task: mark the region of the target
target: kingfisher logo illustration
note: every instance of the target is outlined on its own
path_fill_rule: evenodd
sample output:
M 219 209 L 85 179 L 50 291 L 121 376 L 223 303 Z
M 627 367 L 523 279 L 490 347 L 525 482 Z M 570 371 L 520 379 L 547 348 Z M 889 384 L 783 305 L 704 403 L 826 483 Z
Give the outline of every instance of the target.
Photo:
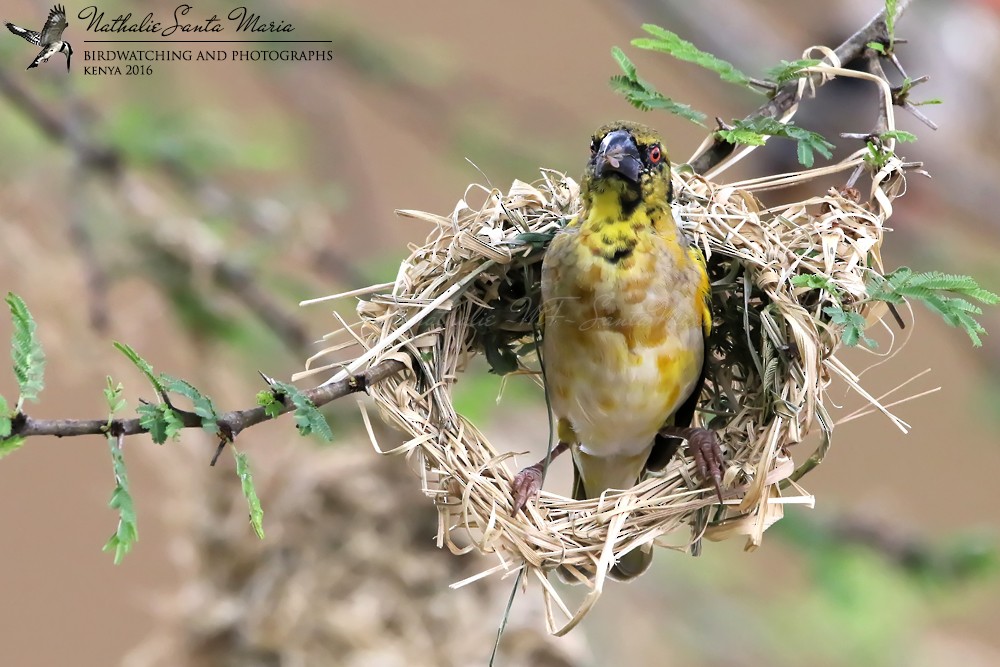
M 98 5 L 88 5 L 75 14 L 75 20 L 81 21 L 82 44 L 80 57 L 84 61 L 81 72 L 85 76 L 148 76 L 161 71 L 160 63 L 189 62 L 237 64 L 248 62 L 332 62 L 334 58 L 331 39 L 300 38 L 292 21 L 284 17 L 262 16 L 243 5 L 197 10 L 192 4 L 177 4 L 170 15 L 158 15 L 150 10 L 141 16 L 126 12 L 115 15 L 109 14 Z M 69 24 L 65 5 L 59 4 L 53 6 L 40 30 L 32 30 L 4 20 L 9 31 L 41 49 L 27 69 L 38 67 L 58 53 L 65 53 L 68 72 L 74 48 L 62 37 Z
M 60 52 L 65 53 L 66 57 L 67 70 L 70 70 L 70 63 L 73 50 L 69 42 L 62 39 L 62 35 L 68 25 L 66 18 L 66 11 L 64 5 L 55 5 L 49 12 L 48 17 L 40 31 L 26 29 L 9 22 L 4 22 L 9 31 L 36 46 L 42 49 L 26 69 L 32 69 L 47 61 L 54 55 Z

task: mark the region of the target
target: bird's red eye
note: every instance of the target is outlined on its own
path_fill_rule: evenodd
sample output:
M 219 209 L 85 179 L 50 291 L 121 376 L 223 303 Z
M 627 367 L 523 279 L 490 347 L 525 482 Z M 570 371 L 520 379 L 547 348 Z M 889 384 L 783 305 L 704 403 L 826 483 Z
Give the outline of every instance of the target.
M 658 164 L 662 157 L 661 150 L 658 145 L 654 145 L 649 149 L 648 156 L 650 163 L 654 164 Z

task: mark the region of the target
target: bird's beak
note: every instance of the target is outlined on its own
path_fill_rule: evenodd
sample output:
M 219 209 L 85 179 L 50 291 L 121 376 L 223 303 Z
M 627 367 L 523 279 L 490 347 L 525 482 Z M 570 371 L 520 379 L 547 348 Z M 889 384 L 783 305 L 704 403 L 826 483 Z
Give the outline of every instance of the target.
M 619 174 L 633 183 L 638 183 L 641 166 L 641 161 L 637 145 L 630 133 L 625 130 L 615 130 L 607 135 L 603 140 L 595 156 L 595 177 L 603 177 L 612 172 Z

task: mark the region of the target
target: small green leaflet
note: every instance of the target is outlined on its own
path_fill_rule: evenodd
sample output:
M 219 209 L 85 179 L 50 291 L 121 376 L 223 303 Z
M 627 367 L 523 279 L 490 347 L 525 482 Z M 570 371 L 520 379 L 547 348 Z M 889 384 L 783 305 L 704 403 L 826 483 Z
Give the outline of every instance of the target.
M 0 459 L 1 459 L 21 448 L 26 441 L 26 438 L 22 436 L 14 436 L 0 439 Z
M 236 470 L 241 482 L 242 490 L 248 505 L 250 522 L 259 539 L 263 539 L 265 535 L 262 525 L 263 513 L 260 501 L 255 489 L 247 455 L 239 452 L 231 445 L 236 461 Z
M 822 311 L 829 316 L 831 324 L 842 328 L 842 341 L 846 346 L 854 347 L 861 341 L 868 347 L 874 350 L 877 346 L 877 342 L 866 336 L 864 332 L 866 328 L 866 321 L 859 313 L 845 310 L 837 306 L 828 306 Z
M 15 436 L 11 437 L 12 429 L 12 414 L 6 399 L 0 395 L 0 460 L 20 448 L 25 443 L 26 439 L 20 436 Z
M 295 407 L 294 420 L 301 435 L 307 435 L 314 433 L 327 442 L 332 442 L 333 438 L 332 430 L 323 415 L 308 398 L 298 388 L 293 385 L 270 378 L 268 379 L 274 390 L 284 395 Z
M 15 412 L 20 412 L 25 400 L 36 401 L 44 385 L 44 376 L 45 356 L 36 332 L 36 324 L 23 300 L 12 292 L 8 292 L 6 299 L 11 314 L 13 327 L 12 340 L 12 350 L 13 368 L 19 389 L 19 397 Z
M 895 38 L 894 34 L 895 20 L 897 9 L 897 0 L 885 0 L 885 21 L 889 42 L 890 49 L 892 48 Z
M 821 61 L 817 59 L 800 59 L 789 62 L 782 59 L 780 65 L 769 68 L 765 71 L 767 78 L 773 81 L 780 86 L 788 82 L 806 75 L 802 70 L 805 68 L 817 66 Z
M 0 396 L 0 439 L 6 438 L 10 436 L 12 432 L 12 415 L 8 404 L 6 400 L 3 396 Z
M 272 419 L 276 418 L 282 414 L 283 405 L 277 398 L 273 392 L 269 390 L 263 390 L 257 393 L 256 397 L 258 405 L 263 407 L 267 416 Z
M 751 82 L 749 77 L 734 67 L 732 64 L 700 50 L 690 42 L 682 39 L 674 33 L 653 24 L 643 24 L 642 29 L 653 36 L 649 38 L 638 38 L 631 41 L 632 45 L 638 48 L 666 53 L 680 60 L 697 64 L 718 74 L 722 80 L 749 87 Z
M 917 139 L 916 135 L 909 132 L 898 130 L 884 132 L 878 136 L 883 141 L 894 139 L 902 143 L 915 142 Z
M 168 438 L 176 439 L 183 428 L 183 423 L 179 415 L 166 404 L 152 404 L 142 403 L 137 408 L 137 413 L 139 417 L 141 426 L 150 433 L 152 440 L 157 444 L 164 444 Z
M 703 113 L 696 110 L 687 105 L 677 102 L 661 94 L 650 84 L 638 77 L 634 65 L 619 47 L 615 47 L 611 50 L 613 56 L 623 71 L 623 75 L 612 76 L 609 82 L 613 90 L 622 95 L 636 108 L 643 111 L 649 111 L 655 109 L 661 109 L 704 127 L 703 121 L 707 116 Z
M 123 387 L 121 383 L 115 384 L 111 376 L 106 376 L 106 386 L 103 391 L 104 396 L 109 410 L 109 425 L 115 413 L 119 412 L 127 406 L 127 401 L 122 397 Z
M 619 47 L 612 47 L 612 55 L 628 79 L 635 80 L 637 79 L 637 71 L 635 66 L 632 62 Z
M 830 279 L 825 276 L 816 274 L 800 274 L 792 277 L 790 281 L 793 286 L 800 287 L 805 287 L 813 289 L 822 289 L 828 292 L 832 295 L 837 296 L 838 292 L 836 286 Z
M 519 234 L 513 239 L 513 243 L 523 245 L 528 245 L 535 249 L 544 249 L 554 237 L 554 232 L 543 233 L 535 232 L 524 232 Z

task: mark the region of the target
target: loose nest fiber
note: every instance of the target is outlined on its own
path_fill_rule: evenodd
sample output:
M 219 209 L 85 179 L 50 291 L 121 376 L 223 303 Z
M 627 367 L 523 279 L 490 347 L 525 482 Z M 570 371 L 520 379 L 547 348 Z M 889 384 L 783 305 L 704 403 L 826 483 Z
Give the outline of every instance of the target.
M 575 180 L 546 169 L 537 183 L 515 182 L 507 192 L 472 185 L 449 217 L 408 210 L 398 214 L 432 223 L 435 231 L 401 263 L 396 281 L 336 296 L 366 295 L 357 305 L 360 322 L 339 331 L 350 338 L 314 357 L 358 343 L 367 351 L 350 364 L 311 369 L 306 374 L 336 367 L 340 378 L 392 357 L 410 368 L 369 389 L 383 419 L 411 436 L 402 447 L 381 453 L 407 455 L 419 472 L 424 493 L 435 501 L 439 514 L 438 544 L 460 554 L 474 548 L 497 556 L 499 564 L 475 577 L 524 569 L 542 584 L 550 631 L 560 635 L 573 627 L 599 597 L 610 563 L 633 548 L 674 535 L 672 548 L 696 548 L 702 536 L 715 541 L 744 534 L 750 549 L 760 544 L 764 530 L 782 517 L 784 503 L 813 503 L 796 481 L 823 459 L 834 426 L 823 400 L 833 377 L 838 375 L 888 417 L 903 425 L 857 384 L 857 377 L 836 357 L 842 334 L 823 310 L 832 305 L 876 321 L 885 311 L 864 301 L 870 272 L 882 273 L 880 249 L 892 200 L 905 186 L 900 160 L 893 157 L 877 171 L 864 162 L 864 149 L 834 166 L 722 186 L 682 169 L 674 169 L 675 214 L 684 230 L 706 253 L 712 278 L 715 328 L 707 347 L 711 354 L 709 379 L 700 401 L 700 421 L 717 431 L 726 455 L 725 506 L 692 478 L 694 463 L 680 456 L 662 473 L 621 492 L 609 491 L 599 498 L 577 502 L 545 491 L 523 511 L 511 517 L 513 474 L 529 460 L 513 465 L 511 453 L 498 453 L 476 427 L 453 409 L 452 388 L 475 355 L 483 354 L 495 371 L 527 374 L 542 384 L 535 349 L 541 260 L 548 241 L 577 210 L 579 189 Z M 831 190 L 808 199 L 765 208 L 753 193 L 836 173 L 845 175 L 868 169 L 872 187 L 864 198 L 855 190 Z M 576 612 L 569 611 L 546 577 L 558 564 L 591 574 L 590 593 Z M 818 448 L 796 466 L 789 452 L 819 425 Z M 468 204 L 470 191 L 486 192 L 482 206 Z M 805 284 L 795 276 L 823 277 Z M 556 607 L 569 619 L 557 624 Z

